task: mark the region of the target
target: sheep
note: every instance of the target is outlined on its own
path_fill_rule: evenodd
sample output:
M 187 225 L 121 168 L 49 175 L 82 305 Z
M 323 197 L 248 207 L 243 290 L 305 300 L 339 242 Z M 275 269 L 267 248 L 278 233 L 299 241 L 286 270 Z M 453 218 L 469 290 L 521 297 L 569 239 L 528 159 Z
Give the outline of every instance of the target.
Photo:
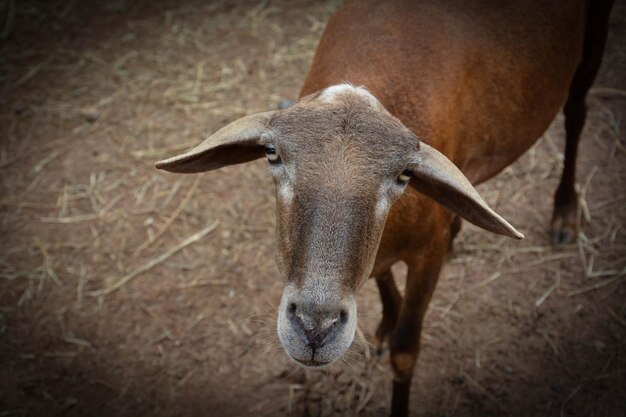
M 292 107 L 247 116 L 224 127 L 189 152 L 156 163 L 157 168 L 180 173 L 198 173 L 266 157 L 275 188 L 277 207 L 277 267 L 285 288 L 279 306 L 277 333 L 289 357 L 304 367 L 323 367 L 338 359 L 353 341 L 357 318 L 356 295 L 367 278 L 374 277 L 381 293 L 383 317 L 375 333 L 379 349 L 388 343 L 394 376 L 391 416 L 408 416 L 410 387 L 420 347 L 422 321 L 437 282 L 441 267 L 463 218 L 489 231 L 515 238 L 524 236 L 485 203 L 473 186 L 493 177 L 523 154 L 543 134 L 565 101 L 566 148 L 563 175 L 555 196 L 551 235 L 554 245 L 571 241 L 576 235 L 577 194 L 574 188 L 576 151 L 585 116 L 585 97 L 600 65 L 612 1 L 583 2 L 481 1 L 469 2 L 449 1 L 372 1 L 348 3 L 333 16 L 324 31 L 298 101 Z M 402 259 L 408 266 L 405 295 L 399 294 L 390 266 Z

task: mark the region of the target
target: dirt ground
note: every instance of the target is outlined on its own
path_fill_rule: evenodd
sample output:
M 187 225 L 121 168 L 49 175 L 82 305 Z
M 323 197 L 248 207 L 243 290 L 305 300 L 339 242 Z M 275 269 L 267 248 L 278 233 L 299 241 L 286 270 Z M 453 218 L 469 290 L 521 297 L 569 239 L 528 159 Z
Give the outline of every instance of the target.
M 195 176 L 180 176 L 154 171 L 153 162 L 193 146 L 211 132 L 242 115 L 274 108 L 280 99 L 296 97 L 327 19 L 340 4 L 335 1 L 89 1 L 0 1 L 0 416 L 270 416 L 386 415 L 390 403 L 391 375 L 387 357 L 378 358 L 370 344 L 382 310 L 374 282 L 368 282 L 360 293 L 358 339 L 342 361 L 323 371 L 303 371 L 291 362 L 281 348 L 275 330 L 276 309 L 282 289 L 274 265 L 274 196 L 264 160 Z M 479 188 L 488 201 L 528 237 L 520 242 L 492 235 L 465 224 L 445 269 L 426 318 L 422 352 L 414 379 L 411 407 L 415 416 L 626 416 L 626 170 L 625 110 L 626 68 L 626 4 L 618 0 L 612 17 L 609 47 L 600 76 L 588 100 L 589 112 L 578 164 L 582 227 L 576 243 L 556 250 L 549 245 L 547 230 L 562 163 L 563 119 L 560 115 L 535 147 L 510 168 Z

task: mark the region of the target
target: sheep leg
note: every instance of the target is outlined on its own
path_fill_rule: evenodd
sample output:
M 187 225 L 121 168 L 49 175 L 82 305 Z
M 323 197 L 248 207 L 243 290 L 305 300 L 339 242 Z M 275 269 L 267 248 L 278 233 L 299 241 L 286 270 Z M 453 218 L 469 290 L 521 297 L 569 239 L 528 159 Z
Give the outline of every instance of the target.
M 564 165 L 561 181 L 555 193 L 553 217 L 551 223 L 551 240 L 554 245 L 569 243 L 575 240 L 578 227 L 577 219 L 578 203 L 578 197 L 575 187 L 575 174 L 578 143 L 585 121 L 587 110 L 585 99 L 588 92 L 593 83 L 601 63 L 608 30 L 608 18 L 612 4 L 611 0 L 591 5 L 588 15 L 582 59 L 575 73 L 564 109 L 566 136 L 566 141 Z
M 405 295 L 396 327 L 390 339 L 390 358 L 394 374 L 391 416 L 396 417 L 408 417 L 410 388 L 414 369 L 419 353 L 422 324 L 424 315 L 434 290 L 449 242 L 447 238 L 430 241 L 429 249 L 411 262 L 407 262 L 409 266 Z
M 402 297 L 399 292 L 395 283 L 393 274 L 390 267 L 375 279 L 380 293 L 383 309 L 382 314 L 382 318 L 375 335 L 377 342 L 377 354 L 382 355 L 385 342 L 394 329 L 396 325 L 402 303 Z

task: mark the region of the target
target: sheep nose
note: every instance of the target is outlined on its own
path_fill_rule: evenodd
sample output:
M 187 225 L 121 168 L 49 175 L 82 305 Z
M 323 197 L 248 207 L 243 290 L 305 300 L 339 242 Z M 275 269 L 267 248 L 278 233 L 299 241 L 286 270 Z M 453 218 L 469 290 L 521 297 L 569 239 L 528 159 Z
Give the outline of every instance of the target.
M 318 349 L 322 347 L 325 343 L 329 334 L 330 334 L 333 327 L 334 323 L 324 328 L 319 327 L 308 330 L 304 329 L 305 340 L 305 344 L 310 348 L 314 349 Z
M 342 309 L 333 309 L 317 307 L 311 307 L 299 306 L 292 302 L 288 308 L 288 313 L 295 327 L 301 329 L 305 345 L 314 350 L 320 348 L 325 345 L 335 331 L 347 322 L 347 312 Z

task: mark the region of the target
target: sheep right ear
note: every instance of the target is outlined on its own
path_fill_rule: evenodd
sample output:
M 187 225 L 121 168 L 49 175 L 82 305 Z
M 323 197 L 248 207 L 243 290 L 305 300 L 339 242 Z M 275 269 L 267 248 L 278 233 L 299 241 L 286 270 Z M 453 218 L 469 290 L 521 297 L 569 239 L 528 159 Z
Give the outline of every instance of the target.
M 177 173 L 195 173 L 213 170 L 229 165 L 247 162 L 260 158 L 264 155 L 264 147 L 259 143 L 261 135 L 265 132 L 275 110 L 243 117 L 229 124 L 216 132 L 203 142 L 186 153 L 160 161 L 155 164 L 155 168 Z
M 476 225 L 491 232 L 519 239 L 525 237 L 492 209 L 485 202 L 462 172 L 444 155 L 434 148 L 420 141 L 418 155 L 419 161 L 412 166 L 414 175 L 410 183 L 416 190 L 426 195 L 453 212 Z

